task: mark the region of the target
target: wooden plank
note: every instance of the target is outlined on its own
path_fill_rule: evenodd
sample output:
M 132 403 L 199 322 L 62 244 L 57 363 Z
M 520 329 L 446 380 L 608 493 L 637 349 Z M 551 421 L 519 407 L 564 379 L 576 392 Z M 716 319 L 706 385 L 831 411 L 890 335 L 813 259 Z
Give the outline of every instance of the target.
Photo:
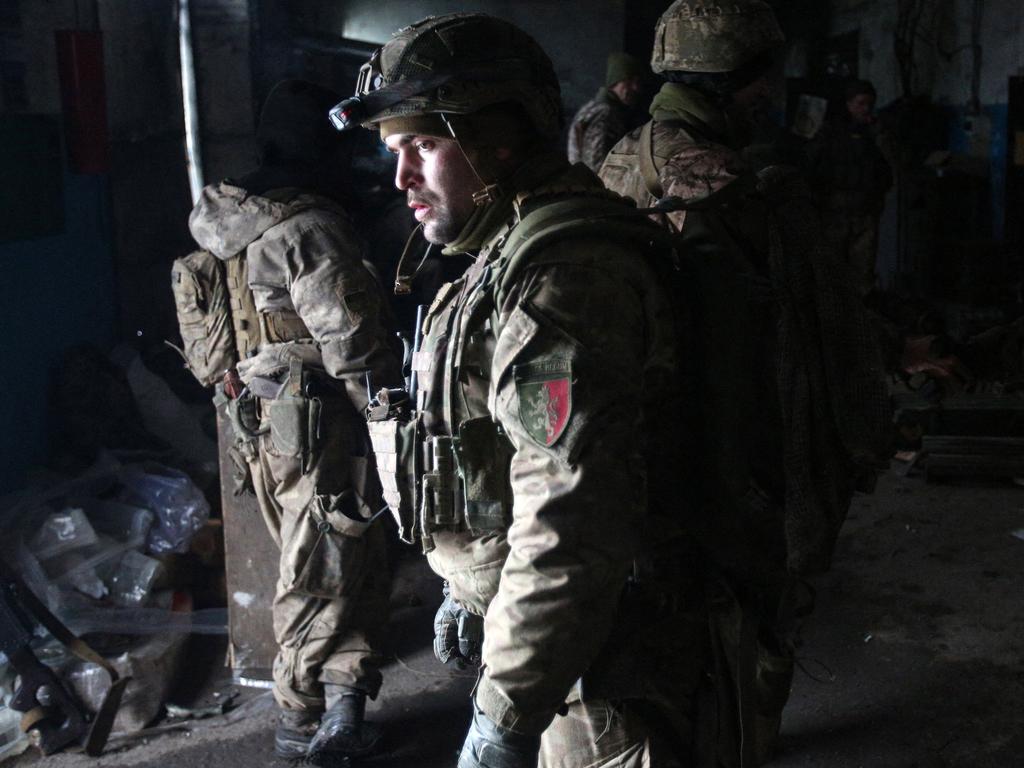
M 229 660 L 235 680 L 269 683 L 277 647 L 273 634 L 271 608 L 278 575 L 279 550 L 268 532 L 254 494 L 248 491 L 238 496 L 234 495 L 232 485 L 233 463 L 226 450 L 233 440 L 232 427 L 222 407 L 217 414 L 222 510 L 224 525 L 225 559 L 229 620 Z
M 926 472 L 928 479 L 943 477 L 1024 477 L 1024 456 L 959 455 L 945 454 L 928 455 Z
M 965 435 L 925 435 L 922 440 L 922 450 L 930 455 L 934 454 L 941 455 L 982 455 L 1011 457 L 1016 456 L 1024 456 L 1024 438 Z

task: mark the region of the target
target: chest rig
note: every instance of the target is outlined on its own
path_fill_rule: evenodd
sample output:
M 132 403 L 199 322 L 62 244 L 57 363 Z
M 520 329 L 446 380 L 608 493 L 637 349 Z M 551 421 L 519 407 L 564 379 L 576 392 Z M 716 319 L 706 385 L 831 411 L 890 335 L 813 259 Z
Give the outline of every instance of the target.
M 508 225 L 482 251 L 462 279 L 442 286 L 417 330 L 417 342 L 410 362 L 416 390 L 388 395 L 383 393 L 371 407 L 369 429 L 387 502 L 399 524 L 401 537 L 410 544 L 420 538 L 425 553 L 432 550 L 434 531 L 469 531 L 480 534 L 504 530 L 510 521 L 512 496 L 508 475 L 513 448 L 490 413 L 490 368 L 496 337 L 495 287 L 504 262 L 501 251 L 507 237 Z
M 426 553 L 433 549 L 432 533 L 439 530 L 464 531 L 481 534 L 506 530 L 511 521 L 512 499 L 510 468 L 514 448 L 495 416 L 495 382 L 491 381 L 491 366 L 501 323 L 500 312 L 508 292 L 537 254 L 564 238 L 585 236 L 626 241 L 635 246 L 657 240 L 662 233 L 620 197 L 592 188 L 556 190 L 543 205 L 533 205 L 525 195 L 516 201 L 516 214 L 482 248 L 476 261 L 461 279 L 442 286 L 419 327 L 411 365 L 416 391 L 383 391 L 369 408 L 369 428 L 387 503 L 397 520 L 403 540 L 412 543 L 419 538 Z

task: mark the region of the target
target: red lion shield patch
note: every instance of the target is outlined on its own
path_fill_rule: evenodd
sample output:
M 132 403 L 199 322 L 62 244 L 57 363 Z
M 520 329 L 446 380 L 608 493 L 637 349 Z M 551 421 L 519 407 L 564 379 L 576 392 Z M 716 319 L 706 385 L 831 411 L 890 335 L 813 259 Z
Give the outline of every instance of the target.
M 552 359 L 526 365 L 515 366 L 514 373 L 518 398 L 520 419 L 531 438 L 544 447 L 552 447 L 563 434 L 569 422 L 572 408 L 572 378 L 570 361 L 562 359 Z

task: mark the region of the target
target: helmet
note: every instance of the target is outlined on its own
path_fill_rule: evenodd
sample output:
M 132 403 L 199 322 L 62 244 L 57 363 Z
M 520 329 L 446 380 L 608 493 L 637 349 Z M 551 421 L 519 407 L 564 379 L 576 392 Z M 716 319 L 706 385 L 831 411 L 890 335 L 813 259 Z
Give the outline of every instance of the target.
M 261 112 L 256 132 L 261 164 L 270 165 L 297 162 L 313 163 L 324 160 L 339 146 L 338 136 L 322 120 L 322 114 L 340 99 L 335 92 L 312 83 L 300 80 L 283 80 L 274 86 L 267 97 Z
M 676 0 L 660 18 L 656 28 L 652 64 L 653 72 L 660 73 L 674 71 L 696 73 L 724 73 L 738 70 L 751 61 L 779 47 L 785 39 L 772 8 L 763 0 Z
M 392 118 L 439 114 L 470 115 L 492 105 L 511 102 L 522 107 L 537 133 L 544 137 L 557 137 L 561 129 L 561 105 L 559 84 L 550 60 L 534 39 L 512 24 L 484 14 L 462 13 L 427 18 L 401 30 L 362 67 L 354 97 L 339 104 L 329 113 L 336 128 L 343 130 L 359 125 L 370 128 Z

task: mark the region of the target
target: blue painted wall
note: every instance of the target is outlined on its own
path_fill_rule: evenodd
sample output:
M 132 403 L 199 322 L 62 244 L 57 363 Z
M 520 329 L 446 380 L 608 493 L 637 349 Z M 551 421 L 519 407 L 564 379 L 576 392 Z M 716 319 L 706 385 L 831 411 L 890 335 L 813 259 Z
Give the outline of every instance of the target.
M 1009 145 L 1008 104 L 991 104 L 983 106 L 982 111 L 990 123 L 990 132 L 988 154 L 990 169 L 990 194 L 991 234 L 994 239 L 1001 240 L 1005 233 L 1007 157 Z M 971 146 L 971 138 L 964 126 L 970 119 L 965 109 L 949 109 L 949 149 L 955 153 L 969 154 Z
M 67 347 L 89 341 L 106 347 L 113 342 L 117 309 L 113 268 L 112 233 L 107 176 L 79 175 L 64 171 L 65 229 L 63 234 L 0 244 L 0 349 L 3 353 L 0 368 L 0 494 L 23 486 L 26 471 L 46 460 L 49 430 L 48 391 L 52 373 L 58 366 Z

